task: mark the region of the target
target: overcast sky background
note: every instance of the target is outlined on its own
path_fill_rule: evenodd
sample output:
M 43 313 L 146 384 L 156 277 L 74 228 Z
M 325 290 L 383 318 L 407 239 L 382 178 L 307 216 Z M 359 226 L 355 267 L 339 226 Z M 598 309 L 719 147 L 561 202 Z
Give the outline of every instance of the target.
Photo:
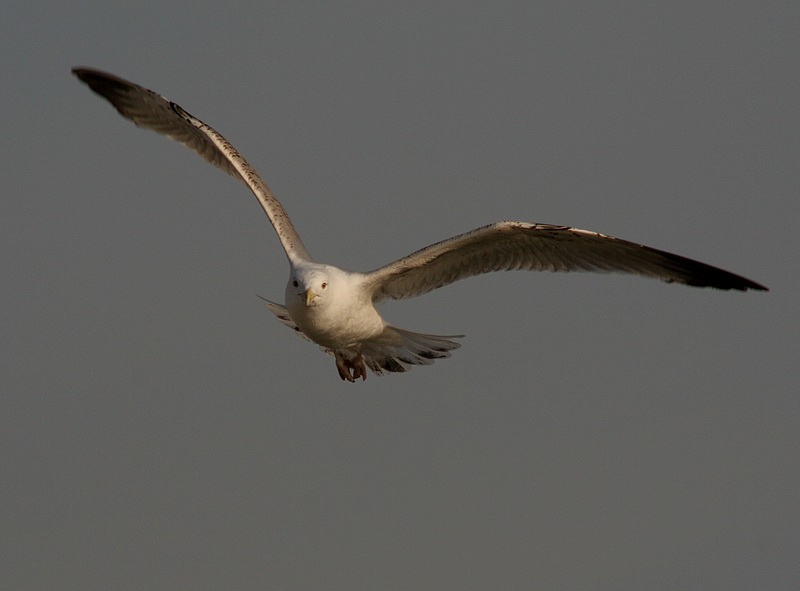
M 786 2 L 161 2 L 13 2 L 0 21 L 3 198 L 0 202 L 2 325 L 0 421 L 0 588 L 9 590 L 274 589 L 797 589 L 800 584 L 800 405 L 798 401 L 800 161 L 800 3 Z M 69 73 L 77 65 L 99 67 L 158 91 L 217 128 L 259 169 L 289 211 L 313 256 L 348 269 L 369 270 L 440 239 L 501 219 L 567 224 L 632 240 L 714 264 L 770 286 L 770 293 L 707 291 L 617 275 L 503 273 L 484 276 L 381 309 L 392 323 L 415 331 L 468 335 L 450 360 L 352 385 L 338 380 L 333 360 L 280 325 L 255 295 L 282 300 L 288 266 L 273 231 L 248 190 L 177 144 L 134 127 Z

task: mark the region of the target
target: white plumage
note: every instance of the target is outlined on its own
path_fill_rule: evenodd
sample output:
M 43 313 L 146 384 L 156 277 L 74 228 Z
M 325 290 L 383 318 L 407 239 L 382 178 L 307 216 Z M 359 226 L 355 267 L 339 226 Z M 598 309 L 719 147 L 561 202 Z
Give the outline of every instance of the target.
M 374 306 L 383 300 L 413 298 L 466 277 L 501 270 L 618 272 L 636 274 L 689 285 L 730 290 L 763 290 L 767 288 L 741 276 L 680 256 L 594 232 L 564 226 L 508 221 L 491 224 L 437 243 L 368 273 L 353 272 L 313 261 L 286 212 L 261 177 L 223 136 L 176 104 L 147 89 L 104 72 L 77 67 L 72 72 L 95 92 L 107 99 L 124 117 L 186 145 L 211 163 L 244 182 L 256 196 L 277 233 L 290 264 L 290 274 L 285 293 L 285 306 L 267 301 L 267 305 L 280 321 L 335 356 L 340 378 L 353 382 L 358 378 L 366 379 L 367 366 L 376 374 L 405 371 L 411 365 L 428 364 L 461 346 L 452 340 L 459 336 L 439 336 L 411 332 L 387 325 Z

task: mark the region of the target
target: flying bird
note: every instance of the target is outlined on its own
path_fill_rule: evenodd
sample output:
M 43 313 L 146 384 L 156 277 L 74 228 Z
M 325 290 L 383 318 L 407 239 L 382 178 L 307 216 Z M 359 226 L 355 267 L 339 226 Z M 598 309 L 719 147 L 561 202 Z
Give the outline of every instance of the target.
M 267 307 L 284 324 L 333 355 L 340 378 L 352 382 L 367 378 L 367 367 L 376 374 L 406 371 L 412 365 L 427 365 L 446 356 L 461 345 L 453 340 L 461 335 L 443 336 L 407 331 L 387 324 L 375 307 L 384 300 L 412 298 L 471 276 L 497 271 L 518 270 L 563 272 L 572 271 L 617 272 L 656 278 L 668 282 L 727 290 L 767 290 L 764 286 L 737 275 L 691 259 L 602 234 L 566 226 L 510 221 L 493 223 L 431 245 L 367 273 L 355 272 L 313 260 L 283 207 L 259 174 L 221 134 L 170 100 L 146 88 L 104 72 L 87 68 L 74 68 L 73 73 L 92 90 L 110 102 L 119 113 L 141 127 L 151 129 L 180 142 L 232 176 L 244 182 L 255 195 L 279 237 L 290 266 L 284 305 L 267 300 Z

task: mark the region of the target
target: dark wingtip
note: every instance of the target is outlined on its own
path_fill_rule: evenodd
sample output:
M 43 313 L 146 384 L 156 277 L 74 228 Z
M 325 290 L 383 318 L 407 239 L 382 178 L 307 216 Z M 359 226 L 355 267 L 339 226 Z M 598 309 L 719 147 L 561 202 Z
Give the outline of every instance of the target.
M 769 288 L 746 278 L 725 271 L 714 269 L 715 273 L 705 273 L 695 278 L 690 279 L 686 284 L 699 287 L 711 287 L 723 290 L 729 290 L 746 291 L 751 290 L 768 292 Z
M 86 67 L 73 67 L 71 72 L 82 81 L 88 83 L 92 79 L 96 79 L 101 77 L 110 76 L 110 75 L 104 72 L 94 69 Z
M 752 289 L 758 291 L 763 291 L 767 292 L 770 291 L 768 287 L 758 284 L 754 282 L 750 282 L 748 286 L 749 289 Z
M 661 251 L 657 251 L 664 257 L 664 269 L 672 268 L 675 273 L 675 281 L 696 287 L 709 287 L 723 290 L 752 291 L 770 291 L 767 287 L 740 275 L 685 257 Z
M 76 67 L 71 70 L 75 76 L 89 87 L 94 92 L 110 102 L 117 111 L 130 120 L 131 117 L 124 108 L 124 104 L 119 100 L 127 93 L 137 86 L 112 74 L 97 69 L 82 67 Z
M 84 67 L 74 67 L 71 71 L 76 77 L 86 84 L 93 90 L 99 94 L 104 94 L 101 89 L 116 89 L 131 88 L 133 84 L 112 74 L 96 69 Z
M 744 291 L 752 290 L 757 291 L 770 291 L 767 287 L 745 278 L 725 271 L 723 276 L 715 276 L 711 278 L 706 282 L 701 282 L 697 284 L 704 287 L 713 287 L 718 289 Z
M 729 273 L 729 277 L 725 277 L 722 285 L 722 289 L 731 289 L 743 291 L 753 290 L 756 291 L 770 291 L 767 287 L 741 276 Z

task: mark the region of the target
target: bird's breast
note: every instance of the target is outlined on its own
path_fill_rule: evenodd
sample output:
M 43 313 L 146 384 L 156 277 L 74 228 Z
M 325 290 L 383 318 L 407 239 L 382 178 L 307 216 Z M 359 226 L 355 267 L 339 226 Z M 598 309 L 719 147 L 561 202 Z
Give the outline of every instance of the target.
M 287 308 L 293 320 L 306 336 L 321 346 L 334 349 L 344 349 L 356 346 L 362 341 L 373 338 L 382 333 L 385 323 L 372 305 L 360 308 L 325 305 L 306 306 L 301 303 L 292 305 L 287 302 Z

